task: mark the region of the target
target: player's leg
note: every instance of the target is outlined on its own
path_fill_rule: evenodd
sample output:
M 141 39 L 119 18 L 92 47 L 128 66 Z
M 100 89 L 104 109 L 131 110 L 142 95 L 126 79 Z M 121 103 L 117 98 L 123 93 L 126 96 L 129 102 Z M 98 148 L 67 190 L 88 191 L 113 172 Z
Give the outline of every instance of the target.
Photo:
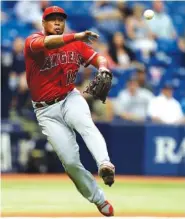
M 47 136 L 48 140 L 51 144 L 56 152 L 64 167 L 67 173 L 74 183 L 77 188 L 81 194 L 91 202 L 95 203 L 99 205 L 105 202 L 104 195 L 102 191 L 98 186 L 94 178 L 89 171 L 85 169 L 80 160 L 79 153 L 79 147 L 76 141 L 76 137 L 74 131 L 68 127 L 62 120 L 61 115 L 60 103 L 50 106 L 45 109 L 37 110 L 36 113 L 39 124 L 42 128 L 42 132 Z
M 92 120 L 89 108 L 86 101 L 85 100 L 78 91 L 74 90 L 67 98 L 63 107 L 64 115 L 64 119 L 69 126 L 74 129 L 81 135 L 85 142 L 92 155 L 97 163 L 98 169 L 99 167 L 99 172 L 103 179 L 105 183 L 106 184 L 111 186 L 114 181 L 114 166 L 110 163 L 110 159 L 107 150 L 106 144 L 104 139 L 102 135 L 95 125 L 93 121 Z

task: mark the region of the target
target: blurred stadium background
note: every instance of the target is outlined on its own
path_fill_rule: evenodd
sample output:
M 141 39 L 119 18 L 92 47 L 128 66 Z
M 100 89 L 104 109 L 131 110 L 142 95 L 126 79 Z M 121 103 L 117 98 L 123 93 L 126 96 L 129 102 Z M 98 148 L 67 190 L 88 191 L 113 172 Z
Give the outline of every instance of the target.
M 56 5 L 64 8 L 68 15 L 66 32 L 79 32 L 87 29 L 97 32 L 100 36 L 100 40 L 92 44 L 93 48 L 109 60 L 109 66 L 114 75 L 112 88 L 106 106 L 88 96 L 85 96 L 91 110 L 93 118 L 106 140 L 111 159 L 116 167 L 116 184 L 111 188 L 105 187 L 100 178 L 96 176 L 99 184 L 103 187 L 108 198 L 115 207 L 116 216 L 167 216 L 172 217 L 185 216 L 185 1 L 63 1 L 1 1 L 1 174 L 1 216 L 43 216 L 47 217 L 64 216 L 100 216 L 95 206 L 87 202 L 84 198 L 80 196 L 71 182 L 64 174 L 64 170 L 51 146 L 46 140 L 37 124 L 25 78 L 25 69 L 23 53 L 24 41 L 28 35 L 41 30 L 41 19 L 44 8 L 50 5 Z M 86 168 L 96 175 L 97 171 L 95 163 L 80 136 L 76 136 L 80 145 L 81 159 Z M 90 67 L 86 69 L 81 67 L 76 83 L 77 88 L 82 92 L 86 85 L 93 77 L 96 72 L 94 68 Z M 155 13 L 155 18 L 148 22 L 142 17 L 144 9 L 153 9 Z

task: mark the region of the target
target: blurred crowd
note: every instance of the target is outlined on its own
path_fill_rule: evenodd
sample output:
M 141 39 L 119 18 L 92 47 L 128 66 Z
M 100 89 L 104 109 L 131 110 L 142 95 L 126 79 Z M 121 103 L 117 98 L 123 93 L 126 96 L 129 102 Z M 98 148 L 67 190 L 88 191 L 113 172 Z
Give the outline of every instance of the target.
M 93 1 L 89 16 L 93 19 L 94 24 L 90 29 L 96 32 L 100 35 L 100 40 L 92 44 L 93 48 L 107 58 L 110 68 L 114 75 L 113 84 L 117 92 L 113 93 L 114 89 L 104 104 L 88 95 L 83 93 L 85 88 L 89 82 L 95 75 L 96 71 L 93 67 L 81 68 L 76 83 L 76 87 L 82 92 L 89 105 L 92 115 L 94 121 L 112 122 L 116 119 L 132 122 L 151 122 L 167 124 L 185 124 L 185 37 L 184 33 L 180 35 L 177 31 L 172 19 L 165 8 L 165 3 L 161 1 L 155 1 L 151 2 L 151 8 L 155 13 L 155 18 L 147 22 L 143 17 L 143 13 L 146 8 L 142 2 L 134 2 L 131 6 L 125 1 Z M 2 119 L 7 119 L 11 120 L 11 113 L 15 112 L 17 117 L 22 117 L 29 120 L 35 120 L 28 88 L 26 83 L 24 57 L 23 58 L 24 38 L 20 33 L 20 36 L 16 36 L 13 42 L 11 53 L 2 52 L 1 60 L 2 78 L 1 82 L 2 96 L 2 102 L 1 107 Z M 42 29 L 41 21 L 44 9 L 50 5 L 54 5 L 52 1 L 17 1 L 13 6 L 13 12 L 16 19 L 29 25 L 32 30 L 36 32 Z M 170 74 L 171 65 L 182 73 L 180 77 L 169 77 L 165 75 L 165 80 L 162 81 L 164 74 L 160 69 L 156 67 L 158 65 L 166 70 L 166 74 Z M 5 24 L 9 18 L 9 13 L 5 10 L 1 12 L 1 22 Z M 77 31 L 72 23 L 67 21 L 66 32 Z M 175 53 L 174 59 L 167 51 L 172 46 L 171 51 Z M 122 84 L 118 82 L 127 74 L 129 69 L 129 73 Z M 175 52 L 172 45 L 176 45 Z M 152 59 L 154 64 L 151 68 Z M 166 46 L 163 51 L 164 44 Z M 184 92 L 182 88 L 184 84 Z M 179 95 L 175 96 L 176 92 Z M 60 5 L 62 8 L 62 1 Z

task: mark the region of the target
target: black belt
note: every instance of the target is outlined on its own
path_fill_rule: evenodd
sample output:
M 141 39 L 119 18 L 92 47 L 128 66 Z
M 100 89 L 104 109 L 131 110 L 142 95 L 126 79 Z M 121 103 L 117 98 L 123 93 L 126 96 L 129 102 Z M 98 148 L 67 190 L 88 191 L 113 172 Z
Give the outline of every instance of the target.
M 36 108 L 40 108 L 45 106 L 45 104 L 48 105 L 52 105 L 60 101 L 65 99 L 68 93 L 65 94 L 58 97 L 53 100 L 49 101 L 46 101 L 42 103 L 41 102 L 37 102 L 35 105 Z

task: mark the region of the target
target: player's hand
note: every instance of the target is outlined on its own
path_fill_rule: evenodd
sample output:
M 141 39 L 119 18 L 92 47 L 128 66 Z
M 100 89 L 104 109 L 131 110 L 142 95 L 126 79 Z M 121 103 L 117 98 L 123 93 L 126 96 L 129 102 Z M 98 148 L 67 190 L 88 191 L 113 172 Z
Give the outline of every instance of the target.
M 75 39 L 81 41 L 88 43 L 91 43 L 89 44 L 93 43 L 93 41 L 97 40 L 99 36 L 99 35 L 94 32 L 90 31 L 87 31 L 89 30 L 83 32 L 77 33 L 75 35 Z

